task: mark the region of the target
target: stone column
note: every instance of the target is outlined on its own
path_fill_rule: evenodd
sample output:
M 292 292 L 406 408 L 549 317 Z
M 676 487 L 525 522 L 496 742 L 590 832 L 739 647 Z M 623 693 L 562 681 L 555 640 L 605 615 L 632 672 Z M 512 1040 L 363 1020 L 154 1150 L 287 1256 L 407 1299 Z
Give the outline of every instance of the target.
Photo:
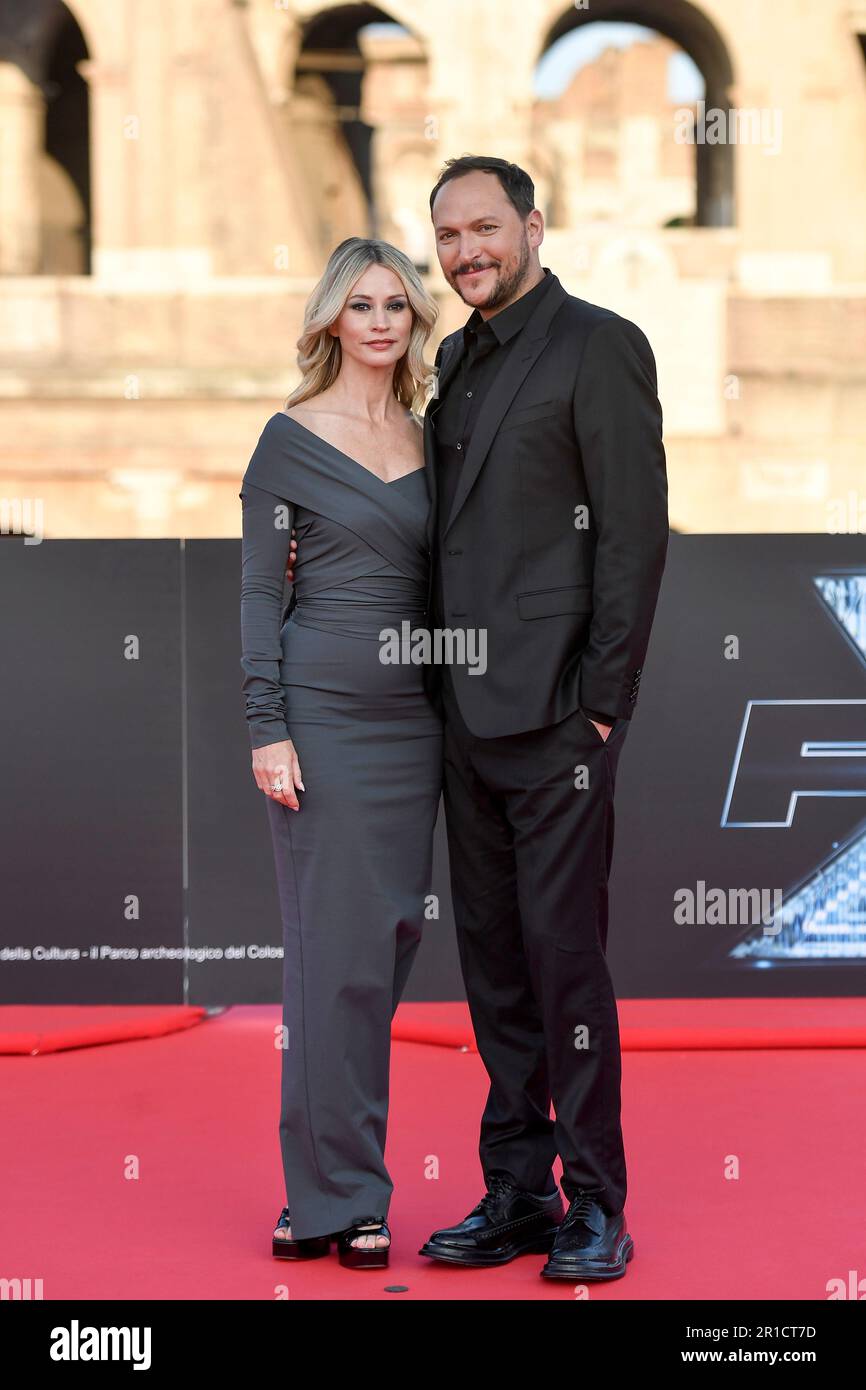
M 89 97 L 92 209 L 92 271 L 95 278 L 103 278 L 131 244 L 135 244 L 135 226 L 136 172 L 127 136 L 134 137 L 135 114 L 129 111 L 128 73 L 125 65 L 87 58 L 78 64 L 78 71 L 88 85 Z
M 39 166 L 44 146 L 45 106 L 42 91 L 12 62 L 0 62 L 0 274 L 19 275 L 36 275 L 42 270 L 42 212 L 39 189 Z

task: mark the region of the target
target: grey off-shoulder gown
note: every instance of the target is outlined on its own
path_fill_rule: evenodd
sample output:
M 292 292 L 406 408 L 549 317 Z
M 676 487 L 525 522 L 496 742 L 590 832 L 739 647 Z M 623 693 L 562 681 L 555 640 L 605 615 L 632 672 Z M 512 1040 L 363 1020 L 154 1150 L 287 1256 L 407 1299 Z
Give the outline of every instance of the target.
M 267 420 L 244 475 L 241 608 L 243 687 L 252 748 L 291 737 L 295 745 L 306 790 L 298 792 L 298 813 L 267 797 L 284 940 L 283 1017 L 288 1039 L 282 1055 L 280 1142 L 293 1238 L 315 1237 L 387 1215 L 393 1185 L 384 1160 L 389 1087 L 390 1025 L 420 940 L 432 868 L 432 841 L 442 779 L 442 726 L 422 687 L 422 665 L 380 661 L 380 631 L 423 628 L 427 593 L 427 482 L 423 468 L 388 483 L 281 411 Z M 298 543 L 293 606 L 284 619 L 283 584 L 293 525 Z

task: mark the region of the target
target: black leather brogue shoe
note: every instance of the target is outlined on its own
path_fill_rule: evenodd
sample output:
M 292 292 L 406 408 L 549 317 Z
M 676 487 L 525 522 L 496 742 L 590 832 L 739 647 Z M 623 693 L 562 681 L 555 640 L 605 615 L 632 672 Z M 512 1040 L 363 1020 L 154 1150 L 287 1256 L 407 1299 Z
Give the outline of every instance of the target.
M 591 1193 L 580 1191 L 572 1201 L 558 1231 L 548 1260 L 540 1272 L 544 1277 L 574 1280 L 608 1280 L 622 1277 L 634 1252 L 633 1240 L 627 1229 L 624 1211 L 610 1215 Z
M 494 1266 L 504 1264 L 521 1254 L 550 1252 L 563 1214 L 562 1200 L 558 1191 L 548 1196 L 537 1196 L 523 1191 L 506 1179 L 494 1174 L 488 1181 L 485 1196 L 460 1224 L 434 1232 L 418 1253 L 441 1261 L 468 1266 Z

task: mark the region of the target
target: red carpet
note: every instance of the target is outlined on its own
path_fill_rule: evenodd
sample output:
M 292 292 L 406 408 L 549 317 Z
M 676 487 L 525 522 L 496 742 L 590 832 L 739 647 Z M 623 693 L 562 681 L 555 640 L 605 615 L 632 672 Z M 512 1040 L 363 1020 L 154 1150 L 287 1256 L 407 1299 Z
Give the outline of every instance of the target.
M 814 999 L 787 999 L 633 1000 L 619 1001 L 622 1051 L 698 1049 L 749 1049 L 866 1047 L 866 1001 L 859 999 Z M 0 1053 L 30 1055 L 156 1036 L 194 1026 L 207 1018 L 208 1011 L 202 1007 L 148 1006 L 0 1006 Z M 395 1041 L 416 1042 L 478 1051 L 467 1009 L 462 1003 L 402 1004 L 393 1023 L 392 1036 Z
M 622 1051 L 701 1049 L 735 1049 L 851 1047 L 866 1048 L 866 999 L 721 999 L 619 1000 Z M 391 1030 L 394 1040 L 432 1043 L 478 1051 L 465 1004 L 445 1003 L 401 1005 Z
M 194 1026 L 206 1016 L 206 1009 L 196 1007 L 147 1005 L 139 1006 L 0 1006 L 0 1054 L 38 1055 L 43 1053 L 157 1036 Z
M 4 1207 L 0 1277 L 42 1278 L 44 1298 L 274 1299 L 286 1290 L 292 1299 L 575 1299 L 573 1285 L 540 1280 L 541 1256 L 526 1256 L 499 1270 L 464 1270 L 436 1265 L 415 1254 L 431 1229 L 463 1217 L 481 1194 L 476 1132 L 487 1085 L 477 1053 L 400 1041 L 394 1044 L 388 1163 L 396 1186 L 390 1214 L 394 1238 L 391 1267 L 382 1273 L 341 1270 L 334 1257 L 298 1266 L 270 1257 L 270 1233 L 284 1200 L 277 1134 L 279 1059 L 272 1036 L 279 1009 L 241 1006 L 193 1027 L 109 1046 L 69 1048 L 44 1057 L 0 1056 L 7 1137 L 0 1160 Z M 866 1080 L 863 1000 L 620 1001 L 624 1046 L 623 1115 L 630 1179 L 627 1211 L 636 1253 L 623 1280 L 585 1286 L 589 1299 L 826 1299 L 826 1282 L 863 1268 L 865 1122 L 859 1100 Z M 394 1031 L 421 1024 L 461 1030 L 460 1005 L 403 1005 Z M 46 1010 L 32 1010 L 34 1026 L 0 1009 L 0 1030 L 45 1035 Z

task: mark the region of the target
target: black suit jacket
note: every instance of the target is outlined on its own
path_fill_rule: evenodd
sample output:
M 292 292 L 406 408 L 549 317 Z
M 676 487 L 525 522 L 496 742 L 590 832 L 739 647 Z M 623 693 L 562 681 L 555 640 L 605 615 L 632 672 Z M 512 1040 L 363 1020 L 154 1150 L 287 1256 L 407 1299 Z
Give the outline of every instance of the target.
M 473 429 L 447 525 L 441 561 L 446 627 L 486 630 L 486 672 L 472 675 L 468 664 L 450 664 L 459 709 L 470 731 L 481 738 L 508 735 L 555 724 L 582 706 L 630 719 L 634 709 L 666 556 L 668 533 L 666 467 L 654 355 L 642 330 L 618 314 L 569 295 L 556 277 L 517 339 L 504 366 L 485 397 Z M 428 621 L 432 626 L 435 566 L 439 564 L 434 416 L 437 402 L 449 388 L 463 352 L 463 328 L 443 339 L 434 361 L 439 370 L 437 396 L 429 401 L 425 418 L 424 449 L 432 500 L 428 532 L 431 557 Z M 441 667 L 431 663 L 424 671 L 427 694 L 438 704 Z

